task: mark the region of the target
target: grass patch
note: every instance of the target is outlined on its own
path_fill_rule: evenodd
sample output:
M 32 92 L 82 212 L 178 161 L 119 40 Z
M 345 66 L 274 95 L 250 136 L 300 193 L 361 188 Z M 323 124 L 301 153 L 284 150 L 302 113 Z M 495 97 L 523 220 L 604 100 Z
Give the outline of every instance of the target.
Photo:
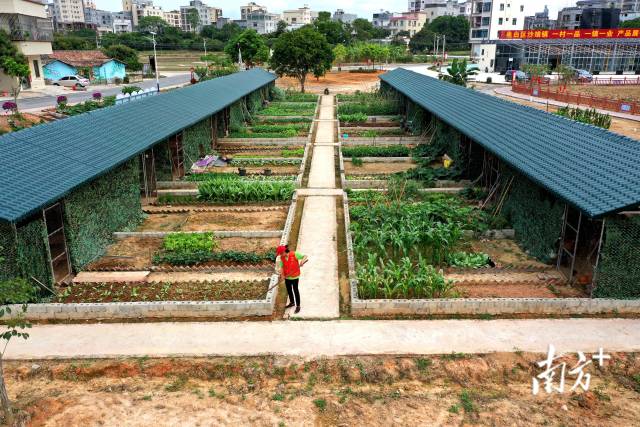
M 326 410 L 327 404 L 326 400 L 321 398 L 317 399 L 316 398 L 313 402 L 316 407 L 322 412 L 323 412 Z

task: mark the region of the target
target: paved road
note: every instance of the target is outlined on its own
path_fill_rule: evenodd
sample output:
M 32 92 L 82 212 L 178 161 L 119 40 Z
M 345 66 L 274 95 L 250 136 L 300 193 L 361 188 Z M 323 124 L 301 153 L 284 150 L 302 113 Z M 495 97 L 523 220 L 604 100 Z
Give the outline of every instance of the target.
M 56 104 L 57 95 L 44 96 L 19 99 L 18 104 L 20 110 L 40 109 L 57 105 Z M 190 80 L 190 74 L 186 73 L 165 77 L 160 79 L 160 88 L 167 87 L 185 83 Z M 69 103 L 76 103 L 91 99 L 93 91 L 90 89 L 85 92 L 70 92 L 65 94 Z M 114 86 L 107 88 L 101 87 L 99 90 L 103 96 L 115 95 L 121 93 L 121 86 Z M 143 82 L 133 83 L 143 89 L 155 87 L 156 83 L 154 79 L 148 79 Z
M 159 357 L 274 355 L 298 356 L 308 358 L 327 356 L 402 354 L 412 355 L 431 354 L 511 352 L 518 351 L 545 353 L 550 343 L 560 352 L 597 352 L 601 346 L 607 353 L 640 351 L 640 319 L 534 319 L 530 320 L 493 320 L 379 321 L 357 320 L 252 322 L 181 322 L 36 325 L 28 331 L 30 336 L 28 340 L 16 339 L 9 344 L 5 359 L 89 358 L 136 357 L 146 356 Z

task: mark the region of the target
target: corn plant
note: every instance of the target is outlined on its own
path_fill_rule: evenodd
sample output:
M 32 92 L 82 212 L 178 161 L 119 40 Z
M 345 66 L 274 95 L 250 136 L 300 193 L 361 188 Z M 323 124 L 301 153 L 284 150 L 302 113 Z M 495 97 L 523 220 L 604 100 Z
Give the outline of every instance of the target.
M 610 114 L 599 113 L 594 108 L 584 110 L 577 108 L 571 108 L 567 106 L 558 109 L 556 114 L 563 116 L 582 123 L 594 125 L 605 129 L 609 129 L 612 123 Z

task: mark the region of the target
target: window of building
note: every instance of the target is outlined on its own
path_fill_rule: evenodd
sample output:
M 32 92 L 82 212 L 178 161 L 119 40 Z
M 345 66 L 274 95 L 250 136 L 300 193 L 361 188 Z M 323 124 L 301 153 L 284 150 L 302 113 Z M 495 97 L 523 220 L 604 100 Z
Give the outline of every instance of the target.
M 513 18 L 512 23 L 514 26 L 517 25 L 517 18 Z
M 481 55 L 484 56 L 485 52 L 485 50 L 483 49 L 481 49 Z
M 524 5 L 521 5 L 520 8 L 520 12 L 524 12 Z
M 498 23 L 498 25 L 503 25 L 503 18 L 499 18 Z
M 500 11 L 504 11 L 505 10 L 505 6 L 504 3 L 501 3 L 500 6 Z
M 40 78 L 40 69 L 38 60 L 33 60 L 33 64 L 35 76 L 36 78 Z
M 490 25 L 490 17 L 483 17 L 482 20 L 482 26 L 486 26 Z

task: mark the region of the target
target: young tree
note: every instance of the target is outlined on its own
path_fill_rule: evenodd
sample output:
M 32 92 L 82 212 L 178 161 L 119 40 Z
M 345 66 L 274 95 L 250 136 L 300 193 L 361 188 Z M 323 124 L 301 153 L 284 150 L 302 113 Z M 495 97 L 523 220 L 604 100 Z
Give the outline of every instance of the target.
M 346 47 L 342 44 L 337 44 L 333 49 L 334 60 L 338 65 L 338 67 L 341 67 L 341 65 L 345 60 L 347 56 L 348 52 Z
M 440 78 L 448 82 L 465 87 L 467 86 L 467 81 L 468 77 L 476 74 L 477 72 L 475 70 L 471 71 L 467 71 L 467 63 L 466 59 L 462 60 L 454 59 L 451 65 L 447 70 L 448 75 L 442 75 Z
M 13 78 L 11 92 L 15 102 L 17 105 L 17 99 L 21 89 L 23 80 L 29 77 L 30 73 L 28 62 L 25 56 L 16 49 L 6 31 L 0 30 L 0 67 L 5 74 Z
M 243 62 L 249 67 L 251 67 L 264 57 L 265 40 L 253 29 L 247 29 L 229 41 L 225 47 L 225 53 L 235 62 L 238 58 L 238 49 L 240 50 Z
M 4 323 L 4 330 L 0 331 L 0 404 L 5 420 L 11 425 L 13 415 L 4 377 L 3 366 L 3 358 L 10 340 L 15 337 L 27 339 L 29 335 L 23 331 L 32 326 L 24 318 L 27 308 L 27 302 L 32 301 L 36 296 L 35 289 L 26 280 L 20 279 L 13 279 L 9 280 L 0 280 L 0 319 L 5 315 L 12 318 L 3 319 Z M 14 314 L 11 305 L 22 304 L 20 312 Z M 4 263 L 4 259 L 0 257 L 0 265 Z
M 200 16 L 197 10 L 198 9 L 192 8 L 187 13 L 186 19 L 191 28 L 191 31 L 194 32 L 196 31 L 200 23 Z
M 280 76 L 284 75 L 298 79 L 300 83 L 302 92 L 305 93 L 305 82 L 308 74 L 311 72 L 317 77 L 323 75 L 330 69 L 334 58 L 331 46 L 327 41 L 325 36 L 310 27 L 304 27 L 281 35 L 276 41 L 273 48 L 273 53 L 270 62 L 271 68 Z
M 335 21 L 331 19 L 331 14 L 328 12 L 319 12 L 319 16 L 312 24 L 314 28 L 326 38 L 327 42 L 332 45 L 343 44 L 348 44 L 351 40 L 351 33 L 345 24 L 339 21 Z
M 109 57 L 115 59 L 119 60 L 125 64 L 127 69 L 134 71 L 142 70 L 142 65 L 138 59 L 138 55 L 137 51 L 127 46 L 123 45 L 113 45 L 103 49 L 104 54 Z

